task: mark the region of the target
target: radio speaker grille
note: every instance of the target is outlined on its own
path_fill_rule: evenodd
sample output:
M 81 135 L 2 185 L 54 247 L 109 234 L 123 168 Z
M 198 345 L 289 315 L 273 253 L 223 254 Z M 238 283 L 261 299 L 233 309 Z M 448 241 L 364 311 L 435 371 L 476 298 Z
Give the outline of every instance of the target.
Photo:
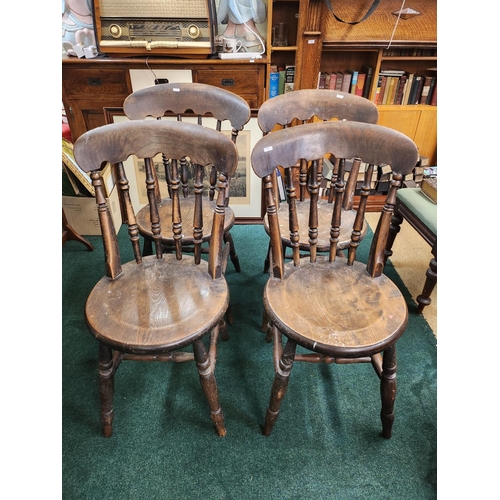
M 170 0 L 100 0 L 99 3 L 101 18 L 136 18 L 192 19 L 203 18 L 207 19 L 209 17 L 208 8 L 208 2 L 205 0 L 180 0 L 176 1 Z

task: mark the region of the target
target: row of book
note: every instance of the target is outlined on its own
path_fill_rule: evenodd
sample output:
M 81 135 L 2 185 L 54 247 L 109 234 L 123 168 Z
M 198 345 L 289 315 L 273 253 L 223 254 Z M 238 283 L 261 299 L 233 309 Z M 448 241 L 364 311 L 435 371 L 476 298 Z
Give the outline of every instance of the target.
M 429 68 L 425 74 L 411 73 L 403 70 L 381 69 L 378 76 L 374 97 L 375 104 L 408 105 L 418 104 L 437 105 L 437 69 Z M 369 99 L 374 75 L 373 67 L 363 65 L 359 71 L 351 69 L 331 73 L 321 71 L 318 75 L 317 88 L 334 90 L 353 94 Z M 284 67 L 271 66 L 269 85 L 269 98 L 294 90 L 295 66 L 291 65 Z
M 406 105 L 420 104 L 437 105 L 437 74 L 427 74 L 427 75 L 412 73 L 401 70 L 385 70 L 381 69 L 379 73 L 374 99 L 375 104 L 383 104 Z
M 295 75 L 295 65 L 288 65 L 284 67 L 279 67 L 272 65 L 270 69 L 269 86 L 269 98 L 288 92 L 293 91 L 294 87 Z
M 320 72 L 318 75 L 318 79 L 317 88 L 322 89 L 329 89 L 343 92 L 350 93 L 364 97 L 369 98 L 370 91 L 373 77 L 373 68 L 364 64 L 360 71 L 348 69 L 343 72 L 342 71 L 327 73 L 329 72 Z
M 383 57 L 389 57 L 393 56 L 400 57 L 437 57 L 437 48 L 423 48 L 419 47 L 415 48 L 392 48 L 383 50 Z

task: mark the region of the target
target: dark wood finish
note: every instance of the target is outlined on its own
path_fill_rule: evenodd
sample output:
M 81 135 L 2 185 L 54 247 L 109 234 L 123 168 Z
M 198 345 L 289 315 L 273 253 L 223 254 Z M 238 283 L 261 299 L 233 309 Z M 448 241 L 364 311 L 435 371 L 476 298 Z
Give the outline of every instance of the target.
M 151 117 L 160 119 L 169 112 L 180 121 L 189 112 L 197 117 L 197 124 L 206 126 L 206 117 L 215 118 L 217 131 L 221 130 L 222 122 L 229 121 L 232 128 L 231 137 L 235 145 L 238 134 L 250 120 L 251 111 L 246 101 L 232 92 L 210 85 L 195 83 L 168 83 L 142 89 L 131 94 L 124 102 L 123 109 L 128 118 L 135 120 Z M 207 191 L 206 196 L 202 198 L 203 179 L 192 179 L 194 190 L 188 191 L 189 173 L 195 173 L 185 162 L 181 164 L 181 178 L 183 199 L 181 218 L 184 225 L 184 230 L 181 241 L 184 250 L 193 246 L 195 239 L 201 239 L 204 243 L 210 240 L 212 213 L 215 205 L 213 201 L 216 184 L 216 178 L 214 169 L 202 176 L 210 180 L 210 187 Z M 165 177 L 167 182 L 170 198 L 160 199 L 158 180 L 155 176 L 155 192 L 158 197 L 158 209 L 163 220 L 167 220 L 171 217 L 173 204 L 172 163 L 164 157 Z M 150 220 L 150 208 L 147 204 L 137 215 L 138 230 L 145 239 L 145 255 L 151 254 L 153 237 Z M 230 189 L 226 189 L 226 208 L 224 234 L 225 241 L 230 242 L 230 256 L 236 271 L 240 271 L 239 261 L 229 231 L 235 222 L 234 211 L 228 206 Z M 162 244 L 169 248 L 175 247 L 175 240 L 169 235 L 162 235 Z M 196 231 L 196 225 L 205 228 L 202 234 Z M 200 192 L 196 192 L 199 185 Z
M 267 101 L 260 108 L 258 114 L 259 127 L 266 134 L 271 132 L 278 126 L 285 128 L 313 121 L 344 120 L 371 123 L 376 123 L 378 119 L 377 106 L 369 100 L 348 93 L 310 89 L 304 89 L 281 95 Z M 279 203 L 279 210 L 282 242 L 285 247 L 293 248 L 294 244 L 289 233 L 292 221 L 288 221 L 288 204 L 291 197 L 296 197 L 294 215 L 297 219 L 297 225 L 304 231 L 300 235 L 300 251 L 310 251 L 307 230 L 307 223 L 311 210 L 310 196 L 313 192 L 317 195 L 320 183 L 323 178 L 321 164 L 316 176 L 307 178 L 307 165 L 301 160 L 298 175 L 299 183 L 298 187 L 291 169 L 287 169 L 287 202 Z M 352 229 L 356 214 L 354 207 L 354 196 L 360 163 L 355 161 L 350 169 L 344 189 L 342 209 L 343 231 L 338 238 L 337 248 L 340 253 L 349 246 Z M 317 252 L 327 252 L 330 246 L 330 223 L 334 188 L 340 165 L 336 161 L 331 181 L 323 180 L 330 189 L 330 195 L 327 200 L 320 200 L 314 204 L 315 216 L 322 219 L 317 226 L 323 229 L 315 236 Z M 264 226 L 269 235 L 268 219 L 264 217 Z M 270 258 L 266 258 L 264 272 L 268 271 Z M 362 240 L 366 231 L 366 224 L 364 224 L 360 236 Z
M 347 121 L 333 121 L 307 124 L 276 131 L 265 136 L 254 147 L 251 160 L 255 173 L 263 179 L 271 243 L 271 266 L 270 277 L 264 289 L 264 308 L 269 324 L 268 337 L 274 336 L 274 355 L 275 375 L 263 434 L 269 435 L 278 416 L 294 361 L 350 363 L 371 362 L 380 380 L 382 433 L 385 438 L 391 437 L 396 386 L 396 343 L 406 328 L 408 312 L 404 297 L 395 284 L 383 274 L 385 248 L 397 192 L 405 175 L 413 170 L 418 158 L 418 150 L 414 143 L 401 133 L 378 125 Z M 391 185 L 372 241 L 367 264 L 360 262 L 356 258 L 368 198 L 370 173 L 365 178 L 360 205 L 353 225 L 346 258 L 338 256 L 337 247 L 344 221 L 342 209 L 344 182 L 341 174 L 337 180 L 328 228 L 330 232 L 330 247 L 327 255 L 317 255 L 319 219 L 315 205 L 319 199 L 313 192 L 310 198 L 311 212 L 308 223 L 309 258 L 299 258 L 301 229 L 296 216 L 296 200 L 292 197 L 288 205 L 290 213 L 290 239 L 293 243 L 294 261 L 285 263 L 278 211 L 272 174 L 277 165 L 289 170 L 303 159 L 310 165 L 309 177 L 315 179 L 321 161 L 329 153 L 340 159 L 360 158 L 372 167 L 384 163 L 391 164 L 393 171 Z M 305 354 L 296 353 L 296 345 L 311 351 Z M 282 336 L 287 337 L 286 347 L 282 347 Z
M 297 51 L 295 63 L 296 67 L 294 90 L 317 88 L 317 76 L 320 69 L 321 55 L 323 41 L 322 26 L 322 21 L 324 14 L 323 10 L 325 2 L 324 0 L 301 0 L 299 7 L 299 18 L 297 38 Z
M 62 58 L 62 98 L 72 135 L 74 140 L 87 131 L 91 129 L 105 124 L 103 113 L 103 107 L 122 107 L 127 96 L 133 92 L 129 71 L 140 69 L 153 72 L 160 69 L 183 70 L 191 70 L 193 82 L 208 84 L 219 87 L 239 95 L 246 100 L 251 109 L 257 108 L 265 101 L 266 77 L 266 60 L 250 63 L 246 61 L 228 61 L 203 59 L 184 59 L 149 57 L 114 57 L 100 56 L 94 59 L 83 59 L 67 56 Z
M 105 254 L 105 276 L 95 285 L 86 302 L 85 317 L 89 330 L 99 342 L 99 391 L 101 399 L 101 418 L 104 436 L 112 435 L 113 410 L 112 406 L 114 375 L 122 360 L 196 361 L 201 384 L 208 402 L 217 433 L 222 437 L 226 432 L 214 374 L 218 336 L 225 331 L 224 316 L 229 306 L 229 292 L 224 276 L 229 246 L 223 244 L 225 208 L 225 192 L 229 178 L 236 169 L 238 156 L 234 143 L 219 132 L 193 124 L 152 120 L 145 120 L 106 125 L 87 132 L 76 141 L 74 148 L 75 159 L 83 170 L 90 173 L 95 190 Z M 165 154 L 175 165 L 188 155 L 197 166 L 215 165 L 218 173 L 218 195 L 213 216 L 208 261 L 200 258 L 198 250 L 192 255 L 183 254 L 178 244 L 175 253 L 163 254 L 161 242 L 161 233 L 171 226 L 174 239 L 178 242 L 183 230 L 180 212 L 182 201 L 178 188 L 180 182 L 177 168 L 173 167 L 173 187 L 174 207 L 170 221 L 161 220 L 154 191 L 152 159 L 159 153 Z M 155 255 L 143 257 L 139 247 L 139 235 L 136 216 L 129 197 L 129 186 L 123 163 L 132 154 L 144 159 L 146 168 L 146 184 L 151 210 L 150 214 L 156 250 Z M 125 213 L 134 260 L 122 263 L 120 246 L 107 205 L 99 172 L 107 162 L 115 165 L 117 187 L 123 192 L 120 202 Z M 193 352 L 178 352 L 181 348 L 193 345 Z M 202 242 L 195 239 L 195 247 L 200 248 Z
M 93 251 L 94 249 L 93 245 L 86 239 L 81 236 L 73 227 L 68 224 L 67 218 L 65 214 L 64 209 L 62 209 L 62 245 L 64 245 L 67 241 L 71 240 L 78 241 L 85 245 L 89 251 Z
M 348 44 L 352 46 L 387 46 L 393 35 L 392 44 L 396 46 L 415 44 L 422 45 L 426 43 L 435 45 L 437 41 L 437 0 L 414 0 L 404 7 L 419 11 L 419 15 L 408 19 L 400 18 L 397 28 L 394 32 L 397 16 L 392 13 L 400 11 L 402 4 L 400 0 L 383 0 L 371 15 L 364 21 L 354 25 L 339 22 L 326 7 L 326 2 L 322 2 L 324 13 L 324 43 Z M 339 18 L 347 22 L 353 22 L 361 20 L 372 4 L 374 0 L 358 0 L 350 2 L 331 2 L 335 13 Z
M 430 295 L 431 295 L 437 282 L 437 233 L 427 226 L 417 213 L 413 210 L 398 197 L 396 201 L 394 216 L 392 218 L 386 247 L 385 260 L 393 255 L 392 246 L 404 220 L 406 220 L 431 247 L 431 252 L 433 256 L 430 261 L 422 293 L 417 296 L 416 300 L 418 304 L 417 309 L 417 314 L 421 314 L 425 306 L 431 303 Z

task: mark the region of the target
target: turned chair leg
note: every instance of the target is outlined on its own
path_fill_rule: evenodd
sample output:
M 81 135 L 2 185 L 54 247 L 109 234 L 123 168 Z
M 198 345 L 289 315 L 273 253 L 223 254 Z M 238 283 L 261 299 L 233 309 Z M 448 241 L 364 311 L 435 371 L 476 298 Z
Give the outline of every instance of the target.
M 401 225 L 403 221 L 403 217 L 396 213 L 392 216 L 387 239 L 386 248 L 384 254 L 384 265 L 388 258 L 392 256 L 393 252 L 392 251 L 392 247 L 394 243 L 395 239 L 397 235 L 401 229 Z
M 153 254 L 152 244 L 152 240 L 149 238 L 144 237 L 143 252 L 143 257 L 149 256 Z
M 280 407 L 287 390 L 290 375 L 293 365 L 297 343 L 289 339 L 283 351 L 283 353 L 279 361 L 279 365 L 276 371 L 271 392 L 270 400 L 268 408 L 266 412 L 265 423 L 263 433 L 265 436 L 269 436 L 278 417 Z
M 101 404 L 101 420 L 103 433 L 105 437 L 111 437 L 112 433 L 113 413 L 114 376 L 115 370 L 113 365 L 112 350 L 107 346 L 99 342 L 99 392 Z
M 209 405 L 211 413 L 211 418 L 215 425 L 217 433 L 221 437 L 226 435 L 226 431 L 224 422 L 224 418 L 219 401 L 218 392 L 213 368 L 210 363 L 210 359 L 202 340 L 198 339 L 193 345 L 194 356 L 195 358 L 199 374 L 201 385 Z
M 236 271 L 236 272 L 240 272 L 241 270 L 239 259 L 236 253 L 233 240 L 231 235 L 229 232 L 225 232 L 227 233 L 224 233 L 224 241 L 225 243 L 229 243 L 230 247 L 230 258 L 233 264 Z
M 271 248 L 271 244 L 269 241 L 268 248 L 268 249 L 265 260 L 263 272 L 266 273 L 270 272 L 269 271 L 270 265 L 270 256 Z
M 382 434 L 384 438 L 389 439 L 391 436 L 394 419 L 394 405 L 396 393 L 396 349 L 394 344 L 385 350 L 383 356 L 381 382 L 380 385 L 382 405 L 381 413 L 382 429 L 383 427 Z
M 437 243 L 433 246 L 432 251 L 433 257 L 430 262 L 429 267 L 426 273 L 426 279 L 422 293 L 418 295 L 416 300 L 418 304 L 417 311 L 418 314 L 422 313 L 424 307 L 430 304 L 431 302 L 430 296 L 437 282 Z

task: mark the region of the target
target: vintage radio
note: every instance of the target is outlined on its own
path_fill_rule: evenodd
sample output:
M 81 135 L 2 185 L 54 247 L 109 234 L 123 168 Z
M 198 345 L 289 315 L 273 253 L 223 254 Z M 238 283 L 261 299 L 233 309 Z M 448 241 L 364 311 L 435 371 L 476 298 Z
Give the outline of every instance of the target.
M 174 55 L 197 55 L 214 53 L 214 43 L 216 28 L 216 17 L 215 0 L 93 0 L 96 38 L 100 52 L 112 54 Z

